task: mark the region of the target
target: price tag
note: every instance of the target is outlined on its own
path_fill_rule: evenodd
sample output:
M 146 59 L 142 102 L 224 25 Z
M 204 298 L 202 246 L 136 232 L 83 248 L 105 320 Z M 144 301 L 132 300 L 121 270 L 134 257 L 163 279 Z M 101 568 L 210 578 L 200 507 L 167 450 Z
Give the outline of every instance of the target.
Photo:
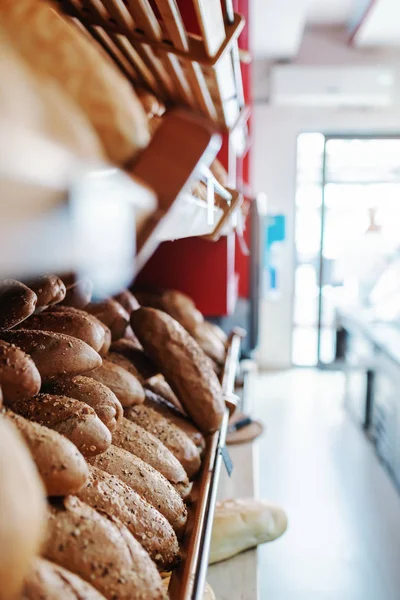
M 220 450 L 225 466 L 227 473 L 230 478 L 233 470 L 233 463 L 227 448 L 225 446 L 220 449 Z

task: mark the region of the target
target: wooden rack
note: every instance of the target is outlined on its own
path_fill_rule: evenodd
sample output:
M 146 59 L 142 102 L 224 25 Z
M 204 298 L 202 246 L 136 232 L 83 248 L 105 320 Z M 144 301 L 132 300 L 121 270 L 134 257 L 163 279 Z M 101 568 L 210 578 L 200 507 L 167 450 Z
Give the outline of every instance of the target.
M 194 503 L 189 513 L 187 532 L 183 541 L 182 550 L 184 558 L 180 566 L 172 575 L 169 590 L 170 600 L 202 600 L 207 572 L 212 529 L 218 486 L 222 463 L 222 450 L 225 444 L 229 418 L 229 410 L 227 406 L 220 429 L 208 438 L 206 450 L 200 475 L 193 488 Z M 229 339 L 225 363 L 221 379 L 224 394 L 227 400 L 231 400 L 234 392 L 235 376 L 239 358 L 242 331 L 233 331 Z

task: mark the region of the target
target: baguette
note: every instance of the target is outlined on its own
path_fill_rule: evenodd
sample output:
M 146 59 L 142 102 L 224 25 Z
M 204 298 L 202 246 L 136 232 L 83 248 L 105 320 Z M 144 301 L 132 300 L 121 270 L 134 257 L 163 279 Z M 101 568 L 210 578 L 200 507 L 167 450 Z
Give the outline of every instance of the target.
M 99 327 L 103 328 L 104 336 L 103 343 L 101 347 L 98 351 L 101 356 L 104 356 L 108 351 L 110 347 L 111 343 L 111 331 L 107 326 L 94 316 L 85 311 L 85 310 L 63 305 L 57 305 L 52 307 L 51 308 L 51 312 L 64 313 L 69 313 L 72 315 L 83 315 L 88 318 Z
M 114 393 L 123 407 L 127 407 L 144 402 L 144 391 L 138 379 L 122 367 L 104 359 L 103 360 L 102 366 L 88 373 L 88 377 L 92 378 L 110 388 Z
M 174 531 L 165 517 L 131 488 L 118 478 L 91 465 L 89 478 L 86 484 L 77 495 L 81 500 L 93 508 L 102 511 L 119 519 L 149 554 L 160 569 L 170 569 L 177 563 L 179 556 L 179 545 Z
M 114 299 L 126 310 L 129 315 L 135 310 L 137 310 L 140 306 L 137 300 L 133 294 L 129 290 L 125 290 L 114 296 Z
M 113 392 L 107 387 L 101 383 L 88 377 L 82 376 L 77 376 L 70 379 L 61 379 L 54 383 L 49 389 L 50 393 L 66 396 L 84 402 L 93 408 L 100 419 L 107 427 L 112 434 L 121 423 L 123 418 L 123 409 L 121 404 Z
M 187 475 L 182 465 L 165 445 L 156 437 L 135 423 L 124 418 L 118 430 L 114 432 L 112 440 L 113 444 L 131 453 L 140 458 L 162 474 L 177 490 L 183 498 L 187 498 L 190 492 L 190 488 Z
M 134 455 L 112 444 L 103 454 L 89 459 L 90 464 L 118 477 L 156 508 L 169 522 L 179 537 L 183 534 L 187 518 L 187 510 L 180 496 L 166 478 L 149 465 Z
M 146 292 L 140 292 L 136 293 L 136 297 L 139 303 L 143 306 L 161 310 L 168 314 L 185 328 L 190 333 L 194 330 L 196 326 L 204 321 L 202 314 L 197 310 L 193 301 L 186 295 L 176 290 L 163 290 L 158 294 Z
M 155 362 L 178 397 L 188 414 L 201 431 L 208 433 L 215 431 L 220 426 L 225 409 L 225 405 L 221 386 L 209 360 L 187 331 L 177 322 L 164 312 L 149 308 L 141 308 L 131 314 L 131 325 L 146 353 Z
M 85 483 L 88 477 L 88 467 L 82 455 L 71 441 L 56 431 L 52 430 L 37 423 L 32 422 L 8 410 L 6 414 L 18 429 L 25 441 L 35 462 L 48 496 L 62 496 L 77 492 Z
M 98 352 L 102 349 L 104 343 L 105 335 L 103 327 L 90 316 L 81 311 L 74 313 L 68 311 L 56 312 L 45 312 L 34 315 L 24 321 L 24 329 L 43 331 L 47 331 L 65 334 L 82 340 Z
M 195 445 L 186 434 L 163 416 L 144 404 L 126 409 L 125 414 L 127 419 L 143 428 L 161 441 L 170 451 L 181 464 L 190 479 L 193 479 L 200 469 L 201 464 L 200 453 Z
M 78 375 L 98 368 L 101 364 L 101 358 L 88 344 L 76 338 L 59 333 L 19 329 L 0 332 L 0 338 L 9 343 L 17 345 L 25 352 L 31 356 L 40 374 L 43 383 L 49 383 L 61 377 Z
M 62 280 L 55 275 L 44 275 L 44 276 L 23 282 L 37 295 L 36 312 L 38 312 L 63 300 L 66 294 L 66 288 Z
M 84 456 L 93 456 L 105 451 L 111 443 L 111 433 L 98 417 L 93 409 L 85 403 L 67 397 L 48 394 L 41 394 L 31 399 L 19 402 L 15 410 L 21 416 L 59 432 L 72 441 Z
M 70 284 L 66 284 L 66 294 L 64 299 L 62 302 L 63 305 L 73 307 L 71 308 L 84 309 L 90 302 L 92 297 L 93 289 L 93 285 L 91 281 L 87 278 L 83 278 Z
M 117 340 L 122 338 L 129 323 L 129 313 L 115 300 L 111 298 L 102 302 L 91 303 L 86 306 L 86 311 L 95 316 L 107 326 L 111 330 L 112 340 Z
M 136 343 L 130 340 L 124 338 L 112 343 L 111 347 L 111 351 L 119 354 L 125 357 L 136 369 L 139 375 L 139 379 L 143 386 L 145 381 L 157 374 L 159 370 L 149 358 L 144 353 L 143 349 L 137 347 Z
M 147 553 L 122 524 L 116 518 L 97 511 L 87 505 L 74 496 L 68 496 L 50 507 L 48 525 L 48 533 L 43 552 L 44 557 L 77 574 L 92 585 L 109 600 L 131 600 L 135 598 L 151 598 L 155 600 L 164 599 L 161 579 L 154 564 Z
M 5 279 L 0 282 L 0 330 L 14 327 L 30 316 L 34 311 L 36 307 L 37 298 L 36 294 L 21 282 L 11 279 Z
M 30 571 L 24 582 L 24 587 L 22 596 L 22 600 L 105 600 L 105 597 L 85 581 L 73 573 L 53 563 L 46 560 L 37 558 L 34 562 Z
M 29 398 L 39 393 L 41 385 L 41 378 L 38 370 L 31 357 L 16 346 L 0 340 L 0 383 L 4 398 L 5 404 L 12 406 L 21 400 Z
M 1 517 L 0 522 L 0 600 L 13 600 L 18 597 L 23 585 L 23 581 L 29 570 L 31 561 L 39 550 L 43 537 L 46 520 L 46 509 L 44 489 L 32 458 L 22 438 L 12 423 L 7 420 L 4 416 L 0 416 L 0 471 L 1 475 L 0 496 Z

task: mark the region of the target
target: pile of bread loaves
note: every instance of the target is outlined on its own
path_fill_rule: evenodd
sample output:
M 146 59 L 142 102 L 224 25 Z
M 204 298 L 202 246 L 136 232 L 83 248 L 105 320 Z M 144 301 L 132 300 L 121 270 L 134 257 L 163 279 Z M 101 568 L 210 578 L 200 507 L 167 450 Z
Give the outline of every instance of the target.
M 180 561 L 180 542 L 185 530 L 192 483 L 199 471 L 208 435 L 219 427 L 225 408 L 222 391 L 217 374 L 224 360 L 226 339 L 219 329 L 206 323 L 189 298 L 175 291 L 141 292 L 136 297 L 126 290 L 114 298 L 91 303 L 91 282 L 50 275 L 31 281 L 3 280 L 0 285 L 0 381 L 3 403 L 0 426 L 2 468 L 0 546 L 0 599 L 16 598 L 22 588 L 24 600 L 69 598 L 148 599 L 164 598 L 165 591 L 160 572 L 172 570 Z M 23 438 L 32 458 L 19 438 Z M 45 507 L 43 489 L 48 500 Z

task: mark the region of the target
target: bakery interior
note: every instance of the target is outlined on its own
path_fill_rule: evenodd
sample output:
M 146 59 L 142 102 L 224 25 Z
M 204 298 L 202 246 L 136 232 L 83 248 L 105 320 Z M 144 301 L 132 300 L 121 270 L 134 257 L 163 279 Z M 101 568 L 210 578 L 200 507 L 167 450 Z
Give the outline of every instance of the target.
M 400 263 L 400 3 L 395 0 L 0 0 L 0 600 L 400 600 Z

